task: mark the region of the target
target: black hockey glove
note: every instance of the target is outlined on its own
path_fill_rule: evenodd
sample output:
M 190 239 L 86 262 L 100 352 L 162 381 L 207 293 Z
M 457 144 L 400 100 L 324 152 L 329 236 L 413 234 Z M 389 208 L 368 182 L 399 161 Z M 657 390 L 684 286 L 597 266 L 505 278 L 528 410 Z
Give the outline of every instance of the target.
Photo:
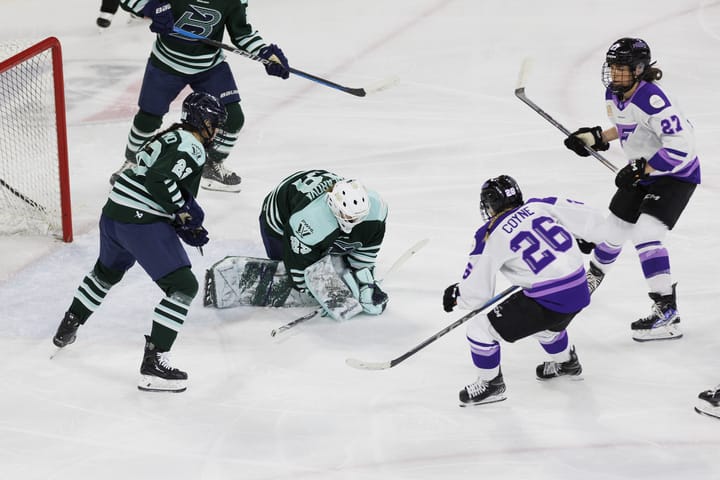
M 179 226 L 175 228 L 177 234 L 183 242 L 191 246 L 197 247 L 201 247 L 209 242 L 208 230 L 201 226 L 191 229 L 184 226 Z
M 444 292 L 443 299 L 443 307 L 446 312 L 452 312 L 457 304 L 457 299 L 459 295 L 459 290 L 458 283 L 455 283 L 446 288 Z
M 575 152 L 578 156 L 586 157 L 590 155 L 585 146 L 587 146 L 597 151 L 605 151 L 609 149 L 609 143 L 603 141 L 602 136 L 602 129 L 599 125 L 595 127 L 584 127 L 577 130 L 567 137 L 564 141 L 565 146 L 569 149 Z
M 576 242 L 579 248 L 582 253 L 587 255 L 592 253 L 592 252 L 596 246 L 596 244 L 595 243 L 586 241 L 580 238 L 576 238 Z
M 624 167 L 618 171 L 615 180 L 615 185 L 621 189 L 627 189 L 634 188 L 642 180 L 647 177 L 645 169 L 647 162 L 644 158 L 640 158 L 631 161 Z
M 258 52 L 258 56 L 266 60 L 270 60 L 270 64 L 265 64 L 265 68 L 268 75 L 281 77 L 281 78 L 285 79 L 289 78 L 289 63 L 282 50 L 276 44 L 272 44 L 264 47 Z
M 172 33 L 175 21 L 172 12 L 171 6 L 166 0 L 163 4 L 158 0 L 149 0 L 142 11 L 143 16 L 153 21 L 149 27 L 152 32 L 163 35 Z
M 186 200 L 185 204 L 176 211 L 173 220 L 173 225 L 177 227 L 185 227 L 185 229 L 192 230 L 203 225 L 204 217 L 204 212 L 197 202 L 195 200 L 192 195 L 185 194 Z

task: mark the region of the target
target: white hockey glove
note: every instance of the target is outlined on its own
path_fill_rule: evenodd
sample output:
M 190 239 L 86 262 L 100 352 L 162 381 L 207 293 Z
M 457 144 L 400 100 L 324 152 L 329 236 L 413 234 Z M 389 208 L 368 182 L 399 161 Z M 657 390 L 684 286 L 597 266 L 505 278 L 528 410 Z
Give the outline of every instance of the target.
M 348 269 L 343 275 L 343 279 L 352 292 L 354 297 L 358 299 L 363 309 L 363 312 L 370 315 L 379 315 L 383 313 L 389 300 L 388 295 L 383 291 L 375 280 L 371 269 L 367 268 L 357 270 Z

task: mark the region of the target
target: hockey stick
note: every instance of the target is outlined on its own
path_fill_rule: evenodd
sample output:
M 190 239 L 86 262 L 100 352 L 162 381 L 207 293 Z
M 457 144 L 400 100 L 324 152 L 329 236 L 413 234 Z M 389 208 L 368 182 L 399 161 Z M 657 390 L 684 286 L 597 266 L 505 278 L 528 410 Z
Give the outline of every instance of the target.
M 383 279 L 376 280 L 380 283 L 384 281 L 390 273 L 396 270 L 405 263 L 429 242 L 429 238 L 425 238 L 413 245 L 396 260 L 387 271 Z M 313 318 L 321 312 L 321 308 L 316 310 L 304 316 L 287 323 L 276 329 L 273 329 L 270 334 L 274 338 L 276 335 L 292 328 L 298 324 L 304 322 Z
M 292 328 L 298 324 L 304 322 L 313 318 L 319 314 L 320 310 L 319 309 L 312 312 L 283 325 L 277 329 L 273 329 L 270 334 L 272 338 L 276 336 L 276 335 Z
M 515 96 L 546 120 L 567 136 L 572 134 L 570 131 L 528 98 L 525 93 L 525 83 L 527 75 L 530 69 L 530 59 L 525 59 L 522 64 L 517 87 L 515 90 Z M 584 145 L 585 150 L 613 172 L 617 172 L 617 167 L 598 152 L 586 145 Z
M 43 213 L 47 213 L 46 209 L 41 205 L 26 196 L 15 189 L 6 182 L 0 177 L 0 185 L 6 189 L 18 198 L 26 203 L 30 206 L 38 210 Z
M 519 289 L 519 286 L 511 286 L 506 289 L 489 300 L 482 306 L 470 312 L 435 334 L 403 354 L 391 360 L 383 362 L 369 362 L 363 361 L 353 358 L 346 359 L 346 364 L 351 367 L 364 370 L 383 370 L 391 368 L 397 365 L 426 347 L 443 336 L 464 323 L 487 308 L 493 305 L 508 295 Z
M 261 62 L 265 65 L 272 65 L 274 62 L 251 53 L 189 31 L 177 27 L 173 27 L 173 32 L 187 38 L 197 40 L 203 43 L 235 53 L 255 61 Z M 288 66 L 289 72 L 293 74 L 323 85 L 355 96 L 362 97 L 366 96 L 366 90 L 362 88 L 353 88 L 341 85 L 322 78 Z M 385 88 L 387 86 L 380 86 L 378 90 Z

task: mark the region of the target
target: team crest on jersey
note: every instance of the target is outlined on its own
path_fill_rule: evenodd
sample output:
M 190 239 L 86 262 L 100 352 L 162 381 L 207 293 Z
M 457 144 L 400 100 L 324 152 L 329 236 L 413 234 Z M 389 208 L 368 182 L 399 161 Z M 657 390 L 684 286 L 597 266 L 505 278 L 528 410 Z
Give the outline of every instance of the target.
M 330 249 L 330 254 L 337 255 L 346 255 L 351 253 L 362 246 L 362 242 L 350 242 L 339 239 L 336 239 Z
M 303 255 L 311 252 L 311 249 L 298 240 L 294 235 L 290 239 L 290 243 L 291 249 L 294 253 Z
M 306 237 L 312 234 L 314 231 L 307 223 L 305 220 L 302 220 L 298 226 L 297 230 L 297 234 L 302 238 Z
M 637 128 L 637 124 L 627 125 L 617 124 L 618 135 L 620 141 L 622 145 L 627 141 L 631 134 L 635 132 Z

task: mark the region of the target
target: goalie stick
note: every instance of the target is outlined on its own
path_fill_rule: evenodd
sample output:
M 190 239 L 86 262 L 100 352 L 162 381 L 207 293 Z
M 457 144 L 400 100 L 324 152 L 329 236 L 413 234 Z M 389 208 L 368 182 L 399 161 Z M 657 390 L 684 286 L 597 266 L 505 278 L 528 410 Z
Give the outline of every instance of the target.
M 570 131 L 528 98 L 525 92 L 525 86 L 526 78 L 530 69 L 530 59 L 525 59 L 522 64 L 519 76 L 517 88 L 515 90 L 515 96 L 546 120 L 567 136 L 573 135 Z M 598 152 L 586 145 L 584 149 L 614 173 L 618 171 L 617 167 Z
M 391 272 L 396 270 L 405 263 L 429 242 L 429 238 L 425 238 L 415 244 L 402 254 L 391 266 L 387 271 L 383 279 L 376 280 L 379 282 L 383 282 Z M 311 319 L 321 313 L 321 309 L 317 309 L 310 313 L 285 324 L 278 328 L 271 331 L 269 336 L 274 337 L 278 334 L 288 330 L 299 324 Z
M 334 89 L 359 97 L 364 97 L 370 91 L 379 91 L 387 88 L 398 80 L 394 79 L 382 83 L 369 90 L 362 88 L 357 88 L 347 87 L 292 67 L 288 67 L 289 72 L 293 74 Z M 259 56 L 198 34 L 177 27 L 173 27 L 173 32 L 184 37 L 197 40 L 203 43 L 235 53 L 255 61 L 261 62 L 265 65 L 269 65 L 274 62 Z
M 493 305 L 508 295 L 519 289 L 519 286 L 511 286 L 493 297 L 480 307 L 470 312 L 427 339 L 401 355 L 391 360 L 383 362 L 369 362 L 351 358 L 346 359 L 346 364 L 351 367 L 364 370 L 383 370 L 391 368 L 397 365 L 426 347 L 484 310 Z

